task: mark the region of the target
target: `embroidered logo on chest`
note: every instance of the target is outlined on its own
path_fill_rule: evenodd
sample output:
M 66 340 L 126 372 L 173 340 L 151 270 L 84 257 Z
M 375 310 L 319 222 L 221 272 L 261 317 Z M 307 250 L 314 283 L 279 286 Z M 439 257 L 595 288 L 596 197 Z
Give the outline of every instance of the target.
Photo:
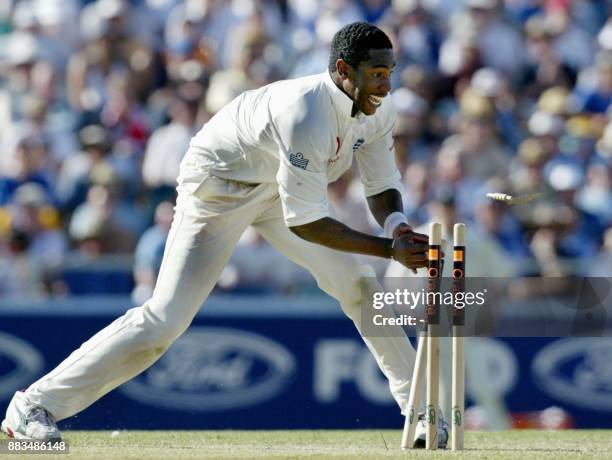
M 292 165 L 302 169 L 306 170 L 309 162 L 309 160 L 303 157 L 305 156 L 300 152 L 296 152 L 298 153 L 291 153 L 289 159 L 289 161 Z
M 356 142 L 354 144 L 352 148 L 353 154 L 365 143 L 365 139 L 361 138 L 358 138 Z

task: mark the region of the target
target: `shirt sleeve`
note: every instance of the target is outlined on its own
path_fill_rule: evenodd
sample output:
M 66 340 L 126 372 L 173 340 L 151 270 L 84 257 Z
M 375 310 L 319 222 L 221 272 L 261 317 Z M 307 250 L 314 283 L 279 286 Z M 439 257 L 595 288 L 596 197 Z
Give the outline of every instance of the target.
M 307 109 L 304 105 L 303 107 L 293 107 L 274 119 L 272 124 L 279 148 L 279 168 L 276 175 L 285 223 L 288 227 L 306 224 L 320 219 L 329 216 L 327 189 L 328 182 L 325 169 L 329 146 L 324 141 L 329 139 L 324 124 L 316 118 L 320 111 Z
M 394 143 L 392 134 L 395 121 L 394 113 L 388 117 L 388 121 L 385 128 L 381 129 L 382 133 L 380 137 L 363 145 L 355 154 L 359 168 L 362 182 L 364 186 L 365 196 L 368 197 L 378 194 L 389 189 L 396 189 L 403 194 L 403 185 L 401 181 L 401 175 L 397 168 L 395 160 Z

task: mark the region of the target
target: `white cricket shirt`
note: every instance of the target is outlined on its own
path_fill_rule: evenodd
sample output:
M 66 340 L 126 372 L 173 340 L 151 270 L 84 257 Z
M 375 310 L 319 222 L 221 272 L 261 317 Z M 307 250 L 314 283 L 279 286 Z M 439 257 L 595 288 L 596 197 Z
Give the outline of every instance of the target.
M 401 178 L 394 159 L 392 131 L 395 120 L 395 110 L 390 97 L 386 97 L 374 115 L 366 116 L 360 113 L 355 117 L 351 117 L 353 101 L 337 87 L 327 72 L 298 79 L 280 81 L 241 94 L 212 117 L 192 140 L 185 161 L 196 162 L 218 177 L 250 183 L 277 183 L 282 205 L 285 223 L 289 226 L 301 225 L 329 216 L 327 193 L 327 185 L 340 177 L 352 165 L 353 155 L 357 160 L 366 196 L 371 196 L 391 188 L 402 190 Z

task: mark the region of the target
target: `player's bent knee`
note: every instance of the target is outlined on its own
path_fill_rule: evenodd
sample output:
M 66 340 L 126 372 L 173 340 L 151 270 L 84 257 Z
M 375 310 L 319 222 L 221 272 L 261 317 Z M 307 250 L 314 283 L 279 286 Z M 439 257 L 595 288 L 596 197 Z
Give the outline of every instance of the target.
M 154 332 L 153 336 L 157 346 L 168 348 L 185 330 L 185 328 L 181 328 L 171 325 L 164 324 L 158 326 Z
M 142 309 L 142 331 L 144 335 L 151 342 L 151 346 L 168 348 L 188 327 L 192 318 L 178 318 L 174 317 L 171 319 L 167 318 L 161 319 L 154 314 L 146 304 Z

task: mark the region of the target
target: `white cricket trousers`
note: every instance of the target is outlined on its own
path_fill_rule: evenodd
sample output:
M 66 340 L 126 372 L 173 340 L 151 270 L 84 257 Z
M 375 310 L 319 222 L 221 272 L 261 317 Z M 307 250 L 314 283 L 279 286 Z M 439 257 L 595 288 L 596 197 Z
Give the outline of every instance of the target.
M 59 421 L 83 410 L 107 393 L 150 367 L 187 328 L 214 286 L 240 236 L 249 224 L 269 242 L 293 261 L 309 270 L 322 290 L 338 300 L 345 314 L 360 328 L 360 312 L 362 307 L 372 308 L 363 282 L 374 284 L 362 275 L 354 256 L 308 242 L 296 236 L 284 224 L 277 185 L 268 183 L 255 185 L 225 180 L 195 169 L 183 162 L 179 179 L 177 204 L 156 286 L 151 299 L 141 306 L 131 309 L 84 343 L 53 370 L 31 385 L 26 391 L 28 400 L 45 408 Z M 408 340 L 394 328 L 390 328 L 386 337 L 364 337 L 364 341 L 374 356 L 380 368 L 389 381 L 391 392 L 402 410 L 406 404 L 414 360 L 414 353 Z M 373 284 L 370 289 L 379 289 Z

